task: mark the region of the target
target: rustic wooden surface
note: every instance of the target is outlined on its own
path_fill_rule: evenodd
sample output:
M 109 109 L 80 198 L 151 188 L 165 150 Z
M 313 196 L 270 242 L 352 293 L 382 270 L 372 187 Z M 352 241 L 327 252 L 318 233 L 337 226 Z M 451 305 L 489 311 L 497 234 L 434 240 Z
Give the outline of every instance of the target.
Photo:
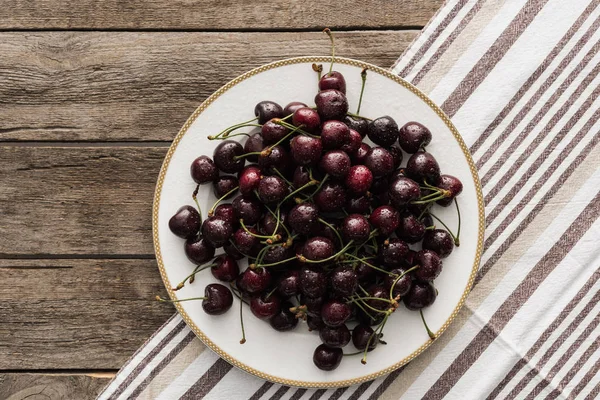
M 173 313 L 173 308 L 152 300 L 165 292 L 153 256 L 151 237 L 151 203 L 157 174 L 170 141 L 197 105 L 217 88 L 244 71 L 270 61 L 293 56 L 328 54 L 328 41 L 319 30 L 326 25 L 337 29 L 337 54 L 389 67 L 441 4 L 443 0 L 377 0 L 324 3 L 310 0 L 283 2 L 268 0 L 239 2 L 198 0 L 190 2 L 158 0 L 124 2 L 115 0 L 94 1 L 8 0 L 0 9 L 0 262 L 0 399 L 93 399 L 133 352 Z

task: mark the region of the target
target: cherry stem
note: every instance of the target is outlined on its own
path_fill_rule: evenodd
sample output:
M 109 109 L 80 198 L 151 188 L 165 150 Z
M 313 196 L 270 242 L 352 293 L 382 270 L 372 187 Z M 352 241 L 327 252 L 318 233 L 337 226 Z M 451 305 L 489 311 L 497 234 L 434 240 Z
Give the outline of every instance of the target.
M 436 339 L 436 335 L 431 331 L 426 322 L 424 317 L 422 309 L 419 310 L 421 317 L 422 321 L 426 329 L 427 333 L 431 340 L 435 340 Z
M 335 227 L 326 221 L 321 218 L 318 218 L 318 221 L 322 223 L 332 229 L 336 235 L 340 242 L 340 245 L 344 245 L 343 241 L 339 233 Z
M 400 279 L 406 275 L 414 270 L 415 270 L 421 266 L 417 265 L 407 270 L 401 274 L 396 278 L 391 286 L 390 291 L 390 299 L 394 299 L 393 292 L 395 286 Z
M 192 198 L 196 205 L 199 213 L 200 219 L 200 223 L 202 223 L 202 211 L 197 199 L 197 193 L 198 195 L 200 185 L 198 184 L 192 194 Z
M 321 78 L 321 74 L 323 70 L 323 68 L 322 64 L 318 64 L 313 63 L 312 66 L 313 71 L 317 72 L 318 76 L 318 80 L 319 82 Z
M 291 257 L 293 258 L 290 258 L 273 263 L 267 264 L 258 264 L 253 268 L 252 269 L 258 268 L 269 267 L 280 265 L 284 263 L 296 260 L 296 257 Z M 272 245 L 275 246 L 277 245 Z
M 172 290 L 176 291 L 179 290 L 184 287 L 185 284 L 189 279 L 191 284 L 196 274 L 206 269 L 218 265 L 215 263 L 212 264 L 203 266 L 199 265 L 194 269 L 193 273 L 189 275 L 181 282 L 174 288 Z
M 419 200 L 423 200 L 430 199 L 430 198 L 442 195 L 444 195 L 446 198 L 445 193 L 446 195 L 446 191 L 442 189 L 438 189 L 426 188 L 427 187 L 421 189 L 433 190 L 433 192 L 424 196 L 420 197 Z
M 427 196 L 423 198 L 423 200 L 412 201 L 411 204 L 417 205 L 421 204 L 425 204 L 432 203 L 436 201 L 449 197 L 444 194 L 442 193 L 443 194 L 436 193 L 435 195 L 438 197 L 430 197 L 430 195 Z
M 200 297 L 181 299 L 175 300 L 165 299 L 159 296 L 156 296 L 156 300 L 162 302 L 173 303 L 177 303 L 186 301 L 197 300 L 204 300 L 208 298 L 206 297 Z
M 243 230 L 245 231 L 252 236 L 257 238 L 264 239 L 269 239 L 275 242 L 277 242 L 280 238 L 280 236 L 275 234 L 269 236 L 256 234 L 252 232 L 247 228 L 242 217 L 242 219 L 239 219 L 240 224 Z
M 237 160 L 253 155 L 259 155 L 263 154 L 262 150 L 261 152 L 251 152 L 245 153 L 241 155 L 234 156 L 233 159 L 237 161 Z M 270 149 L 266 150 L 269 151 Z
M 245 257 L 250 258 L 255 258 L 242 252 L 235 244 L 232 239 L 229 239 L 229 243 L 241 254 Z
M 425 207 L 421 212 L 417 219 L 420 220 L 421 220 L 421 219 L 428 211 L 431 205 L 429 205 Z
M 293 126 L 295 127 L 289 131 L 291 132 L 288 133 L 278 141 L 276 143 L 269 147 L 269 153 L 271 152 L 273 148 L 279 145 L 287 139 L 287 138 L 295 133 L 300 130 L 300 127 L 297 127 Z M 277 124 L 278 122 L 282 122 L 281 121 L 280 119 L 276 120 L 273 120 L 273 122 Z
M 263 126 L 259 124 L 253 124 L 253 122 L 257 121 L 259 117 L 254 118 L 247 121 L 236 124 L 233 125 L 227 128 L 215 135 L 208 136 L 208 140 L 213 140 L 222 137 L 227 137 L 229 134 L 237 129 L 248 126 Z
M 302 129 L 291 124 L 290 124 L 281 119 L 275 122 L 275 123 L 286 128 L 293 130 L 304 135 L 309 136 L 315 138 L 320 138 L 320 136 L 314 135 Z
M 358 261 L 359 261 L 368 266 L 371 268 L 384 273 L 388 275 L 392 275 L 390 272 L 375 266 L 365 261 L 365 260 L 351 254 L 347 254 L 347 256 L 348 256 Z
M 454 198 L 454 202 L 457 210 L 458 216 L 458 225 L 456 237 L 455 242 L 455 244 L 458 248 L 460 245 L 460 239 L 459 241 L 461 226 L 461 216 L 460 211 L 457 200 L 458 199 Z
M 361 72 L 361 81 L 362 79 L 361 89 L 360 93 L 358 106 L 357 109 L 356 114 L 360 114 L 360 109 L 361 107 L 364 90 L 367 76 L 367 68 L 363 68 Z
M 290 186 L 293 186 L 293 184 L 287 179 L 285 177 L 277 168 L 273 167 L 272 170 L 281 178 Z
M 372 119 L 367 117 L 356 114 L 349 112 L 348 112 L 346 114 L 354 118 L 363 119 L 370 121 L 372 121 Z
M 297 193 L 303 190 L 308 187 L 315 185 L 320 182 L 315 180 L 311 180 L 301 187 L 293 191 L 284 198 L 278 205 L 277 209 L 279 209 L 281 206 L 283 204 L 290 198 Z M 321 182 L 325 181 L 323 179 Z
M 251 135 L 247 133 L 236 133 L 238 134 L 229 135 L 225 137 L 209 137 L 209 140 L 224 140 L 235 137 L 240 136 L 245 136 L 249 137 Z
M 286 116 L 280 119 L 280 121 L 284 121 L 293 117 L 293 113 L 289 114 Z
M 357 351 L 359 352 L 349 353 L 344 353 L 343 356 L 352 356 L 356 355 L 363 354 L 363 351 Z
M 368 296 L 362 297 L 358 296 L 354 298 L 351 299 L 357 299 L 362 301 L 367 300 L 380 300 L 386 302 L 390 304 L 393 304 L 393 300 L 388 299 L 386 298 L 382 298 L 370 296 Z
M 243 303 L 247 305 L 249 305 L 249 303 L 245 300 L 243 298 L 239 289 L 232 284 L 230 282 L 230 287 L 233 294 Z
M 329 174 L 326 174 L 320 182 L 316 189 L 315 190 L 309 197 L 309 199 L 313 199 L 311 198 L 318 192 L 329 177 Z
M 240 319 L 242 335 L 242 339 L 240 340 L 240 344 L 244 344 L 246 341 L 244 325 L 243 312 L 243 302 L 240 296 Z
M 215 202 L 209 211 L 208 215 L 211 217 L 214 215 L 214 211 L 215 209 L 219 204 L 222 201 L 239 189 L 239 186 L 236 186 L 236 187 L 232 189 L 229 191 Z
M 321 260 L 311 260 L 307 259 L 303 256 L 296 257 L 299 258 L 300 262 L 309 263 L 321 263 L 329 261 L 334 259 L 345 253 L 346 250 L 353 244 L 353 240 L 351 240 L 347 245 L 338 252 L 335 254 L 331 256 Z
M 371 341 L 376 338 L 378 340 L 390 314 L 388 313 L 384 318 L 380 325 L 376 328 L 369 338 L 369 339 L 365 348 L 363 358 L 360 360 L 363 365 L 367 363 L 367 355 Z
M 265 298 L 265 300 L 269 299 L 270 296 L 276 292 L 277 288 L 276 286 L 275 288 L 268 293 Z
M 365 309 L 360 303 L 361 302 L 354 302 L 354 304 L 360 308 L 372 321 L 375 321 L 377 319 L 371 315 L 370 312 Z
M 363 304 L 362 305 L 378 313 L 388 314 L 388 311 L 385 311 L 379 310 L 371 306 L 365 302 L 362 298 L 354 299 L 350 298 L 349 301 L 351 303 L 358 304 L 359 302 Z M 382 299 L 376 298 L 376 299 L 380 300 L 384 300 Z
M 333 34 L 329 28 L 326 28 L 322 31 L 327 34 L 331 42 L 331 61 L 330 65 L 329 74 L 331 74 L 333 68 L 335 57 L 335 46 Z
M 432 213 L 430 212 L 429 214 L 444 226 L 448 232 L 452 237 L 455 245 L 458 247 L 460 244 L 460 242 L 457 236 L 453 234 L 453 233 L 443 221 Z
M 270 213 L 276 218 L 278 222 L 273 233 L 274 234 L 277 232 L 280 220 L 280 210 L 278 206 L 277 210 L 277 214 L 275 214 L 266 204 L 265 206 Z M 283 227 L 286 232 L 288 239 L 288 241 L 291 236 L 291 234 L 285 224 L 280 225 Z

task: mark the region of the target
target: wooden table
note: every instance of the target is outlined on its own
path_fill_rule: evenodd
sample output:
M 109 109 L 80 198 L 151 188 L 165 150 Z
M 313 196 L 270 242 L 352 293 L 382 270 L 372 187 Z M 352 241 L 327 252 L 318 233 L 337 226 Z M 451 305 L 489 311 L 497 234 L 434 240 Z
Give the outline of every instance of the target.
M 227 81 L 249 69 L 277 59 L 305 55 L 328 55 L 330 42 L 320 31 L 326 25 L 335 30 L 338 54 L 389 67 L 438 8 L 443 0 L 353 0 L 342 2 L 255 0 L 244 1 L 114 0 L 4 0 L 0 12 L 0 399 L 94 398 L 132 353 L 175 311 L 172 307 L 153 301 L 155 295 L 165 295 L 154 258 L 151 236 L 151 206 L 156 177 L 169 143 L 199 103 Z

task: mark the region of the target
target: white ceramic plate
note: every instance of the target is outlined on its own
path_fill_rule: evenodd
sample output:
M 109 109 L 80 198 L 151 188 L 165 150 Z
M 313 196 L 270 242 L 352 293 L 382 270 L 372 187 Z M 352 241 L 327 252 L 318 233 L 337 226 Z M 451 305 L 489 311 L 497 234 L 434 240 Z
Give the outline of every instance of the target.
M 311 106 L 317 90 L 317 76 L 311 67 L 311 63 L 322 63 L 327 69 L 329 59 L 325 57 L 304 57 L 280 61 L 257 68 L 233 80 L 217 91 L 194 112 L 177 136 L 169 150 L 159 175 L 153 208 L 153 233 L 156 256 L 165 285 L 172 299 L 202 296 L 205 285 L 216 281 L 208 271 L 198 275 L 195 282 L 176 292 L 170 289 L 193 270 L 194 266 L 186 257 L 183 250 L 183 240 L 172 234 L 168 227 L 168 220 L 181 205 L 192 204 L 191 194 L 195 187 L 189 172 L 190 162 L 200 155 L 211 155 L 219 141 L 209 141 L 206 137 L 234 124 L 252 118 L 255 104 L 263 100 L 272 100 L 284 105 L 292 101 L 302 101 Z M 313 351 L 321 343 L 317 333 L 308 331 L 306 325 L 301 322 L 294 331 L 284 333 L 276 332 L 268 324 L 255 318 L 245 305 L 246 344 L 240 344 L 239 302 L 236 298 L 232 309 L 223 316 L 209 316 L 203 312 L 200 301 L 177 303 L 177 308 L 187 323 L 207 346 L 233 365 L 270 381 L 301 387 L 341 387 L 369 380 L 390 372 L 411 360 L 431 344 L 417 312 L 410 312 L 401 306 L 387 323 L 384 333 L 387 346 L 382 345 L 369 354 L 367 365 L 360 364 L 360 356 L 346 357 L 335 371 L 327 372 L 317 369 L 312 362 Z M 351 112 L 356 109 L 361 85 L 360 71 L 365 67 L 369 69 L 361 111 L 362 115 L 373 118 L 388 114 L 401 126 L 411 120 L 420 121 L 433 132 L 433 141 L 427 148 L 437 159 L 443 171 L 459 177 L 465 186 L 459 198 L 462 214 L 461 244 L 444 262 L 444 270 L 434 284 L 439 291 L 436 302 L 424 311 L 429 327 L 439 335 L 444 331 L 460 309 L 470 288 L 479 263 L 484 231 L 484 211 L 477 173 L 466 146 L 446 115 L 416 88 L 381 68 L 355 60 L 337 59 L 335 69 L 345 75 Z M 198 199 L 204 215 L 215 201 L 210 184 L 201 187 Z M 456 209 L 437 207 L 437 212 L 450 227 L 457 227 Z M 345 352 L 356 351 L 350 343 Z

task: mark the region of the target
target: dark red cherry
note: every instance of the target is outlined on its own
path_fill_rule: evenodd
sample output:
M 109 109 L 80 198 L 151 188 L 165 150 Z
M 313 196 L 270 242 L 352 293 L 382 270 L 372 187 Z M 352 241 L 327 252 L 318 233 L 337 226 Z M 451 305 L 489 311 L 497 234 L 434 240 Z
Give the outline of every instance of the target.
M 363 262 L 358 262 L 355 268 L 359 282 L 363 284 L 371 281 L 375 275 L 375 270 L 365 263 Z M 369 265 L 377 261 L 373 259 L 370 259 L 365 261 L 369 263 Z M 364 253 L 359 259 L 365 257 Z
M 300 271 L 299 280 L 301 293 L 312 299 L 318 299 L 326 293 L 327 289 L 327 278 L 324 272 L 315 268 L 309 267 L 303 267 Z M 320 303 L 319 307 L 316 313 L 320 313 Z
M 370 188 L 373 181 L 373 175 L 371 171 L 367 166 L 363 165 L 353 165 L 349 170 L 345 180 L 345 184 L 352 193 L 357 194 L 363 194 L 367 192 Z
M 311 297 L 304 294 L 300 298 L 300 304 L 305 305 L 306 307 L 306 311 L 309 316 L 317 317 L 321 320 L 321 308 L 325 301 L 325 296 L 319 297 Z
M 389 292 L 392 288 L 393 285 L 392 295 L 395 297 L 400 296 L 400 297 L 404 296 L 409 292 L 412 285 L 412 279 L 410 273 L 405 274 L 405 270 L 401 268 L 397 268 L 390 271 L 390 275 L 386 275 L 384 282 L 385 289 Z
M 310 133 L 315 133 L 321 125 L 321 119 L 317 111 L 311 108 L 307 107 L 303 107 L 295 110 L 292 117 L 292 122 L 294 126 L 299 127 L 303 130 Z
M 384 116 L 369 122 L 368 129 L 368 135 L 369 139 L 379 146 L 390 147 L 398 138 L 398 127 L 394 119 L 388 116 Z
M 284 118 L 282 107 L 278 104 L 272 101 L 261 101 L 255 106 L 254 113 L 258 118 L 258 124 L 264 124 L 268 121 L 274 118 Z
M 223 249 L 227 255 L 235 259 L 236 260 L 240 260 L 242 259 L 246 256 L 240 252 L 230 241 L 223 246 Z
M 404 305 L 410 310 L 416 311 L 422 309 L 431 305 L 434 303 L 437 296 L 436 291 L 432 284 L 428 282 L 420 281 L 415 281 L 407 295 L 403 297 Z
M 389 151 L 381 147 L 372 147 L 367 153 L 364 160 L 364 164 L 370 169 L 374 177 L 382 177 L 387 175 L 391 173 L 394 169 L 394 159 Z
M 214 247 L 220 247 L 228 242 L 233 233 L 233 229 L 231 224 L 221 217 L 214 216 L 210 217 L 203 222 L 201 230 L 204 238 L 206 240 Z
M 343 352 L 341 348 L 336 348 L 330 347 L 324 344 L 320 344 L 315 350 L 313 357 L 313 361 L 316 366 L 321 370 L 330 371 L 336 369 L 339 365 L 343 357 Z
M 400 222 L 400 216 L 397 210 L 390 206 L 384 205 L 374 209 L 369 218 L 369 221 L 373 227 L 377 229 L 379 233 L 385 237 L 389 236 L 392 233 L 397 229 Z
M 271 283 L 272 278 L 271 274 L 267 268 L 258 268 L 254 269 L 248 268 L 243 272 L 241 276 L 240 283 L 244 290 L 252 294 L 262 292 L 266 290 Z
M 236 191 L 235 189 L 239 186 L 238 179 L 234 176 L 227 175 L 223 175 L 218 177 L 213 183 L 213 191 L 214 195 L 218 198 L 228 199 L 234 196 Z M 227 197 L 223 196 L 227 195 Z
M 317 207 L 312 203 L 302 203 L 293 207 L 288 214 L 288 218 L 287 220 L 292 229 L 298 233 L 307 235 L 314 230 L 318 223 L 319 213 Z
M 220 171 L 227 173 L 238 173 L 243 167 L 245 162 L 244 158 L 235 159 L 236 157 L 244 154 L 244 149 L 238 142 L 231 140 L 224 140 L 215 149 L 213 155 L 214 162 Z
M 210 157 L 204 155 L 195 159 L 191 164 L 190 171 L 192 178 L 195 182 L 199 184 L 203 184 L 211 182 L 218 178 L 219 174 L 218 168 Z
M 359 196 L 349 197 L 346 202 L 345 209 L 348 213 L 352 213 L 365 214 L 369 212 L 370 199 L 364 195 L 357 195 Z
M 244 153 L 252 153 L 261 152 L 265 146 L 263 142 L 262 136 L 260 133 L 250 134 L 244 145 Z M 258 160 L 258 155 L 254 154 L 246 157 L 247 161 L 256 163 Z
M 264 145 L 271 145 L 276 143 L 282 139 L 290 132 L 289 129 L 276 122 L 280 120 L 278 119 L 268 121 L 261 127 L 261 133 L 263 140 Z
M 320 317 L 321 316 L 313 316 L 309 315 L 307 318 L 307 325 L 309 329 L 309 331 L 320 331 L 325 325 Z
M 279 278 L 277 284 L 277 291 L 282 297 L 287 298 L 300 294 L 300 272 L 297 270 L 286 270 Z
M 232 239 L 235 246 L 241 253 L 254 257 L 257 255 L 261 248 L 260 238 L 256 237 L 259 233 L 256 229 L 250 227 L 247 232 L 243 227 L 239 229 L 233 234 Z
M 284 302 L 279 312 L 270 318 L 269 323 L 275 330 L 283 332 L 292 330 L 296 327 L 298 323 L 298 319 L 295 314 L 290 311 L 293 306 L 290 302 Z
M 348 102 L 345 94 L 338 90 L 332 89 L 327 89 L 319 92 L 315 97 L 315 103 L 317 107 L 317 110 L 322 120 L 339 120 L 343 119 L 348 111 Z
M 253 225 L 257 223 L 261 217 L 262 211 L 261 203 L 255 198 L 251 197 L 238 196 L 233 200 L 232 205 L 238 219 L 243 219 L 246 225 Z
M 390 308 L 389 295 L 389 291 L 382 285 L 374 285 L 366 289 L 372 299 L 366 300 L 366 302 L 369 306 L 381 311 L 384 311 Z
M 391 238 L 386 240 L 380 248 L 379 251 L 379 255 L 382 262 L 387 265 L 394 267 L 401 266 L 405 257 L 406 257 L 409 251 L 408 245 L 403 241 L 399 239 L 395 238 Z
M 261 153 L 258 158 L 258 164 L 261 169 L 264 173 L 273 173 L 274 168 L 275 169 L 284 174 L 290 164 L 289 154 L 282 145 L 278 145 L 273 147 L 268 147 L 269 151 Z
M 302 249 L 302 254 L 306 259 L 314 261 L 318 261 L 327 259 L 331 257 L 335 254 L 335 247 L 332 241 L 324 237 L 312 237 L 306 241 Z
M 296 167 L 294 171 L 292 183 L 294 188 L 298 189 L 302 187 L 311 181 L 309 169 L 305 166 L 299 166 Z
M 210 315 L 221 315 L 231 308 L 233 301 L 233 296 L 230 290 L 222 284 L 210 284 L 205 287 L 204 296 L 205 298 L 202 302 L 202 307 L 205 312 Z
M 321 316 L 326 326 L 333 327 L 337 327 L 342 325 L 350 318 L 352 311 L 351 306 L 344 301 L 334 300 L 330 300 L 323 305 L 321 309 Z
M 197 210 L 193 207 L 185 205 L 179 208 L 175 214 L 169 219 L 169 228 L 174 234 L 182 238 L 188 238 L 195 237 L 199 232 L 201 223 L 200 216 Z
M 269 267 L 270 268 L 277 271 L 284 269 L 292 264 L 292 261 L 285 261 L 294 257 L 294 250 L 290 247 L 285 247 L 280 244 L 273 246 L 268 248 L 265 253 L 262 262 L 273 266 Z M 272 265 L 273 264 L 278 264 L 276 265 Z
M 343 179 L 348 173 L 350 169 L 351 165 L 350 157 L 342 150 L 332 150 L 325 153 L 321 158 L 319 163 L 319 167 L 322 172 L 331 176 L 338 179 Z
M 351 267 L 347 266 L 339 266 L 331 273 L 330 278 L 330 284 L 333 291 L 335 295 L 342 298 L 347 297 L 352 295 L 356 292 L 358 285 L 358 278 L 357 274 Z
M 340 183 L 327 181 L 315 195 L 313 200 L 321 212 L 332 212 L 339 211 L 346 201 L 346 193 L 344 187 Z
M 388 148 L 388 150 L 392 156 L 394 163 L 394 170 L 398 169 L 401 165 L 403 159 L 403 155 L 402 151 L 399 147 L 393 146 L 392 146 Z
M 235 259 L 227 255 L 220 255 L 213 261 L 216 265 L 211 268 L 211 272 L 214 277 L 219 280 L 226 282 L 231 282 L 235 281 L 239 274 L 239 267 Z
M 358 132 L 361 136 L 363 138 L 367 135 L 368 131 L 368 121 L 364 119 L 360 118 L 355 118 L 350 116 L 346 116 L 343 121 L 349 128 L 354 130 Z
M 269 212 L 264 214 L 259 223 L 259 230 L 262 235 L 273 235 L 278 234 L 283 236 L 285 231 L 283 225 L 287 223 L 287 217 L 285 213 L 281 213 L 279 220 L 279 224 L 277 224 L 277 218 Z
M 420 266 L 413 273 L 416 278 L 427 281 L 432 281 L 439 276 L 442 270 L 442 261 L 438 254 L 430 250 L 424 249 L 417 253 L 415 262 Z
M 267 297 L 264 293 L 263 295 L 252 296 L 250 303 L 250 308 L 253 314 L 260 319 L 268 319 L 279 313 L 281 310 L 281 300 L 276 294 L 272 294 Z
M 405 171 L 407 175 L 414 180 L 421 182 L 426 182 L 432 185 L 438 185 L 440 178 L 440 168 L 435 158 L 429 153 L 422 151 L 418 151 L 409 158 Z
M 452 252 L 454 248 L 454 241 L 452 237 L 446 230 L 442 229 L 436 229 L 427 231 L 423 239 L 423 249 L 427 249 L 436 252 L 441 258 L 445 258 L 449 256 Z
M 262 174 L 260 168 L 255 165 L 249 165 L 244 168 L 238 175 L 239 184 L 241 193 L 246 196 L 251 194 L 258 189 Z
M 351 334 L 349 330 L 345 324 L 335 327 L 324 326 L 323 328 L 319 330 L 319 336 L 322 342 L 327 345 L 331 347 L 337 348 L 341 348 L 345 346 L 350 342 L 351 338 Z
M 343 122 L 335 120 L 328 120 L 324 122 L 321 128 L 321 139 L 324 149 L 338 149 L 350 141 L 350 131 L 348 127 Z
M 201 236 L 187 239 L 184 244 L 184 250 L 187 257 L 192 263 L 197 264 L 203 264 L 210 260 L 214 256 L 215 252 L 215 248 L 206 240 Z
M 398 141 L 402 149 L 409 154 L 415 153 L 431 142 L 432 135 L 428 128 L 417 122 L 412 121 L 407 123 L 402 127 L 400 128 L 399 133 Z
M 283 114 L 286 117 L 291 114 L 292 114 L 298 109 L 307 107 L 307 105 L 301 102 L 294 101 L 289 103 L 285 106 Z
M 321 157 L 322 147 L 321 139 L 302 135 L 298 135 L 293 138 L 290 143 L 290 153 L 295 163 L 301 165 L 307 165 L 316 164 Z
M 359 214 L 352 214 L 344 218 L 341 227 L 341 233 L 344 239 L 348 241 L 353 241 L 357 243 L 361 243 L 366 241 L 369 237 L 370 231 L 370 227 L 367 218 Z
M 353 164 L 357 165 L 364 164 L 365 159 L 366 155 L 371 148 L 371 146 L 366 143 L 362 142 L 360 146 L 357 151 L 351 154 L 350 154 Z
M 349 141 L 343 145 L 342 145 L 341 149 L 349 155 L 355 153 L 359 149 L 362 142 L 362 136 L 355 130 L 350 128 L 350 132 Z
M 416 243 L 422 240 L 425 234 L 425 224 L 421 221 L 413 214 L 409 212 L 403 212 L 400 217 L 400 222 L 396 233 L 398 237 L 406 242 L 411 244 Z
M 233 206 L 230 204 L 220 204 L 214 211 L 214 215 L 222 218 L 227 221 L 227 222 L 233 226 L 236 226 L 238 221 L 237 220 Z
M 336 71 L 332 71 L 332 72 L 324 74 L 321 78 L 318 85 L 320 90 L 334 89 L 339 91 L 345 94 L 346 92 L 346 84 L 345 79 L 341 73 Z
M 373 329 L 369 326 L 365 324 L 359 324 L 353 329 L 352 334 L 352 341 L 354 346 L 359 350 L 364 351 L 368 347 L 368 351 L 372 351 L 376 347 L 379 340 L 375 337 Z
M 399 209 L 402 208 L 411 202 L 416 200 L 420 197 L 421 193 L 419 184 L 410 178 L 403 177 L 399 177 L 390 184 L 388 190 L 389 198 L 393 206 Z
M 258 191 L 258 196 L 260 201 L 266 204 L 275 204 L 281 202 L 289 193 L 289 187 L 287 183 L 281 177 L 273 175 L 275 176 L 266 176 L 262 178 L 259 184 Z
M 452 203 L 453 199 L 461 193 L 463 189 L 463 185 L 461 181 L 457 178 L 453 176 L 449 175 L 441 175 L 437 187 L 447 190 L 450 196 L 443 199 L 437 201 L 437 204 L 444 206 L 448 206 Z
M 434 222 L 433 219 L 429 213 L 425 213 L 421 218 L 421 220 L 425 227 L 429 227 L 434 226 Z

